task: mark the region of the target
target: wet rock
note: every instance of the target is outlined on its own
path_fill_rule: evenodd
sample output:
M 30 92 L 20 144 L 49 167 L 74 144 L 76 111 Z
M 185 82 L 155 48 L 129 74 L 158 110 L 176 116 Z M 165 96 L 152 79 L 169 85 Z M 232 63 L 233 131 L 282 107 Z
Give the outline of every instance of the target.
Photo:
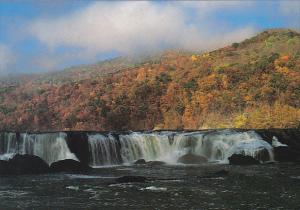
M 76 156 L 80 161 L 81 162 L 87 164 L 90 162 L 90 157 L 88 141 L 88 137 L 87 133 L 83 132 L 66 132 L 67 134 L 66 140 L 68 147 L 72 153 L 74 153 Z
M 126 183 L 137 182 L 142 183 L 146 182 L 147 178 L 142 176 L 124 176 L 117 178 L 115 181 L 118 183 Z
M 76 173 L 87 172 L 91 170 L 92 168 L 85 164 L 75 160 L 71 159 L 66 159 L 64 160 L 63 160 L 52 163 L 50 167 L 50 171 L 55 173 L 60 172 L 65 172 Z
M 143 164 L 147 164 L 146 163 L 145 159 L 140 159 L 136 161 L 133 163 L 137 165 Z
M 188 154 L 181 156 L 177 161 L 178 163 L 189 164 L 200 164 L 207 163 L 207 158 L 206 158 L 202 156 L 190 154 Z
M 249 165 L 260 164 L 260 162 L 252 157 L 251 156 L 247 156 L 239 154 L 233 154 L 232 156 L 228 158 L 230 164 L 233 165 Z
M 284 146 L 277 146 L 279 147 L 274 147 L 273 152 L 274 150 L 274 157 L 276 161 L 283 162 L 296 162 L 298 161 L 300 157 L 300 153 L 296 151 L 291 149 L 290 147 Z
M 25 154 L 23 155 L 16 154 L 12 159 L 11 158 L 8 162 L 9 173 L 12 174 L 18 175 L 27 174 L 39 174 L 48 173 L 49 171 L 49 167 L 47 163 L 39 157 L 37 156 Z

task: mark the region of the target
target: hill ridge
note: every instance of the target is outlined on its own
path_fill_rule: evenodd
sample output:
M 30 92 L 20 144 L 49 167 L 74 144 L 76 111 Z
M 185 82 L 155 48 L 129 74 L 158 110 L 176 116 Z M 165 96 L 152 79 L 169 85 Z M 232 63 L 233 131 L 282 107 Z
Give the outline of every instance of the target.
M 101 73 L 101 68 L 93 70 L 83 69 L 87 74 L 81 74 L 81 69 L 67 72 L 66 81 L 42 76 L 39 80 L 27 80 L 14 86 L 0 88 L 0 129 L 27 130 L 132 130 L 163 129 L 192 129 L 233 127 L 238 128 L 284 128 L 298 127 L 300 123 L 300 50 L 300 33 L 287 29 L 273 29 L 262 32 L 251 38 L 214 51 L 197 53 L 177 51 L 168 51 L 152 59 L 146 59 L 141 63 L 120 62 L 113 70 L 111 66 L 106 67 L 106 74 Z

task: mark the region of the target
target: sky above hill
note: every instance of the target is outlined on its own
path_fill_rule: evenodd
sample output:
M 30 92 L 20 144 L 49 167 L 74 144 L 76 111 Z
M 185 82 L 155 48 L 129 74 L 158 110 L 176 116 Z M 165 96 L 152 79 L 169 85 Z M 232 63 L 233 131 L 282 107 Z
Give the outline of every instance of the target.
M 213 49 L 248 38 L 260 31 L 270 28 L 290 28 L 300 31 L 300 1 L 176 1 L 116 1 L 112 2 L 98 1 L 63 0 L 24 1 L 12 0 L 0 0 L 0 75 L 56 71 L 71 66 L 90 63 L 123 55 L 138 55 L 152 53 L 166 49 L 182 49 L 200 51 Z

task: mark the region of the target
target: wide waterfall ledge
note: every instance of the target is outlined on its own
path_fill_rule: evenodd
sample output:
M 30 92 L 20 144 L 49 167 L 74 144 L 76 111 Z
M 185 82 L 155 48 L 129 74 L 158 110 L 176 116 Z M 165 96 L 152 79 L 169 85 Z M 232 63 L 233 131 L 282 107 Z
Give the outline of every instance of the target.
M 48 164 L 64 159 L 85 160 L 93 167 L 99 167 L 117 165 L 128 165 L 133 164 L 136 160 L 143 159 L 147 161 L 162 161 L 168 164 L 178 164 L 178 159 L 184 155 L 189 154 L 203 157 L 212 163 L 228 163 L 228 157 L 234 154 L 241 154 L 250 156 L 262 162 L 274 160 L 273 150 L 273 146 L 266 141 L 255 131 L 239 131 L 227 129 L 228 130 L 200 131 L 191 132 L 163 131 L 144 132 L 116 133 L 103 133 L 87 132 L 69 139 L 68 134 L 63 132 L 53 133 L 31 134 L 23 133 L 19 134 L 8 132 L 0 133 L 0 160 L 6 160 L 13 157 L 16 154 L 29 154 L 38 156 L 45 160 Z

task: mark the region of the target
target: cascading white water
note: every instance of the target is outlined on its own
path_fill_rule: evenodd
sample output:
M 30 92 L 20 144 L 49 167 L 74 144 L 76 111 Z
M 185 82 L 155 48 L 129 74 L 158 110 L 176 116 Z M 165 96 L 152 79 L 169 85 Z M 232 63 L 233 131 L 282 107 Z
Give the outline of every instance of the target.
M 221 130 L 219 131 L 176 132 L 151 132 L 147 133 L 139 132 L 134 132 L 127 134 L 120 134 L 116 139 L 114 135 L 88 134 L 88 141 L 90 156 L 90 165 L 95 167 L 100 166 L 122 164 L 130 164 L 139 159 L 144 159 L 147 161 L 157 160 L 166 162 L 174 165 L 180 157 L 186 154 L 192 154 L 206 157 L 210 161 L 214 162 L 216 161 L 226 163 L 232 154 L 242 154 L 251 156 L 260 160 L 260 154 L 267 152 L 268 159 L 273 161 L 273 147 L 259 136 L 255 131 L 239 132 L 232 130 Z M 66 159 L 77 159 L 75 155 L 71 153 L 66 142 L 66 133 L 60 133 L 32 134 L 21 133 L 19 143 L 15 133 L 2 133 L 0 137 L 0 159 L 10 159 L 15 153 L 37 155 L 50 164 L 56 161 Z
M 188 147 L 189 153 L 206 157 L 209 161 L 220 161 L 225 163 L 228 162 L 228 157 L 234 154 L 242 154 L 258 158 L 259 153 L 260 153 L 265 149 L 268 153 L 270 161 L 273 161 L 273 150 L 272 146 L 261 138 L 256 132 L 252 131 L 242 132 L 238 132 L 230 130 L 220 130 L 222 131 L 208 132 L 206 133 L 200 132 L 184 134 L 178 134 L 178 137 L 175 136 L 175 142 L 185 140 L 184 142 L 190 142 Z M 182 143 L 176 143 L 176 145 L 182 145 Z M 178 149 L 183 148 L 179 146 Z
M 20 153 L 23 154 L 30 154 L 35 155 L 40 157 L 44 160 L 49 164 L 50 164 L 57 161 L 67 159 L 71 159 L 78 160 L 76 156 L 72 153 L 70 151 L 65 140 L 67 134 L 59 132 L 61 133 L 36 134 L 21 134 L 21 142 Z
M 92 135 L 88 135 L 88 139 L 90 156 L 90 165 L 94 167 L 98 166 L 107 165 L 114 165 L 119 163 L 120 162 L 119 158 L 118 147 L 118 143 L 116 139 L 111 135 L 106 136 L 99 134 L 90 134 Z
M 0 154 L 0 160 L 6 160 L 11 158 L 16 154 L 17 150 L 17 145 L 16 134 L 14 133 L 2 133 L 1 137 Z
M 9 134 L 4 134 L 4 147 L 4 152 L 2 155 L 3 159 L 8 159 L 14 157 L 12 156 L 18 153 L 21 154 L 29 154 L 39 156 L 49 164 L 60 160 L 67 159 L 71 159 L 78 160 L 76 156 L 72 153 L 70 151 L 67 144 L 65 139 L 67 134 L 63 133 L 54 133 L 36 134 L 32 134 L 22 133 L 20 136 L 20 142 L 17 143 L 16 134 L 12 133 L 7 133 Z
M 172 150 L 172 145 L 169 139 L 169 133 L 165 133 L 161 134 L 153 133 L 147 134 L 134 132 L 136 133 L 125 135 L 121 135 L 119 136 L 121 147 L 121 155 L 124 163 L 131 163 L 136 160 L 142 158 L 146 160 L 158 160 L 167 159 Z
M 269 160 L 273 160 L 273 155 L 272 146 L 261 138 L 258 134 L 253 131 L 241 132 L 230 130 L 223 130 L 219 131 L 209 131 L 187 132 L 156 132 L 150 133 L 134 132 L 129 134 L 119 135 L 119 146 L 116 139 L 97 134 L 97 135 L 89 135 L 89 142 L 92 159 L 91 166 L 111 165 L 115 164 L 119 151 L 123 164 L 130 164 L 139 159 L 144 159 L 148 161 L 158 160 L 173 164 L 177 163 L 178 158 L 186 154 L 192 154 L 206 157 L 210 161 L 214 162 L 216 161 L 226 163 L 228 162 L 228 158 L 233 154 L 242 154 L 251 156 L 259 159 L 259 154 L 264 150 L 268 151 Z
M 204 156 L 210 161 L 218 161 L 227 162 L 229 157 L 233 154 L 242 154 L 256 157 L 259 152 L 265 149 L 269 152 L 270 160 L 273 160 L 272 146 L 263 140 L 258 134 L 253 131 L 243 132 L 237 132 L 229 130 L 221 130 L 223 131 L 209 132 L 202 132 L 180 133 L 167 133 L 161 134 L 153 133 L 151 134 L 135 133 L 119 137 L 122 145 L 121 150 L 122 157 L 125 163 L 129 163 L 142 158 L 146 160 L 158 160 L 170 163 L 176 163 L 179 157 L 186 154 L 191 154 Z M 174 136 L 172 140 L 170 140 L 170 136 Z

